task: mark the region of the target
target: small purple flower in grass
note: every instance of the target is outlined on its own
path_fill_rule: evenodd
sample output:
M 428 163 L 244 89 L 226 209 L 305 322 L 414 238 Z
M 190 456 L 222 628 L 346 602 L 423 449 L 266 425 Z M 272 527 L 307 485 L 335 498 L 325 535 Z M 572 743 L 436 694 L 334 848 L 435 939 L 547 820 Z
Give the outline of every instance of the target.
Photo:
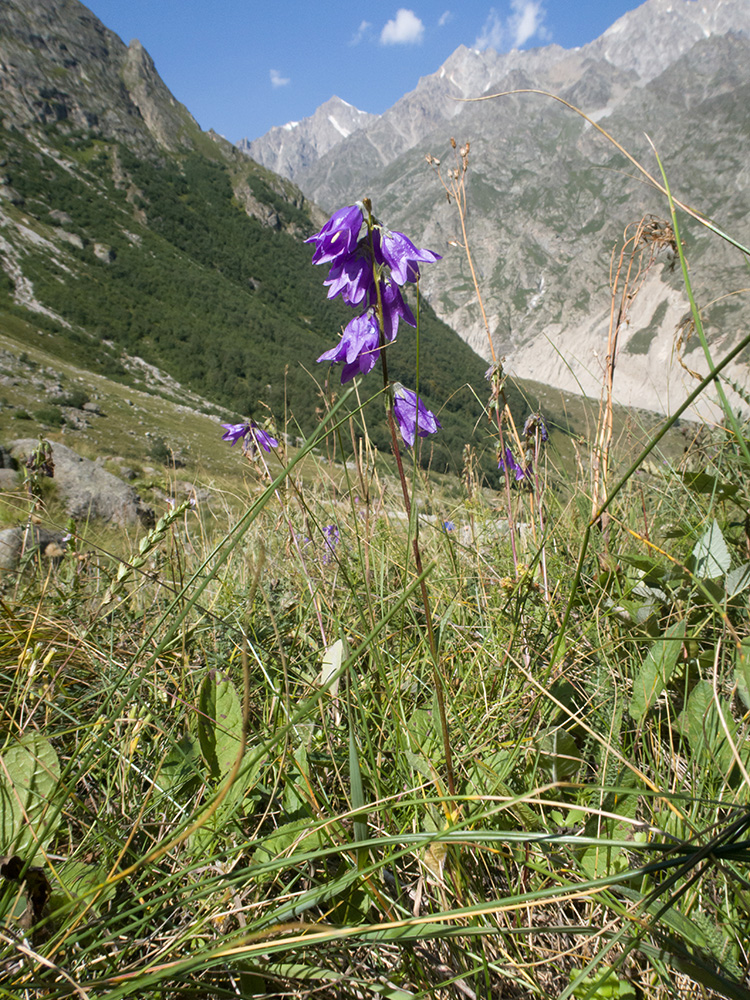
M 352 319 L 348 324 L 339 342 L 335 347 L 321 355 L 316 361 L 345 362 L 341 377 L 341 383 L 344 384 L 358 374 L 366 374 L 373 368 L 376 362 L 380 345 L 378 323 L 373 310 L 369 308 L 365 313 Z
M 443 521 L 443 527 L 446 532 L 453 532 L 455 529 L 455 523 L 449 520 Z
M 418 249 L 404 234 L 385 230 L 381 232 L 375 230 L 374 237 L 375 258 L 378 263 L 386 264 L 390 267 L 393 280 L 400 285 L 418 280 L 420 276 L 418 262 L 431 263 L 442 258 L 428 249 Z
M 407 446 L 413 446 L 416 435 L 423 437 L 437 432 L 441 425 L 433 413 L 427 409 L 422 400 L 417 397 L 416 393 L 397 382 L 394 386 L 394 412 L 403 440 Z
M 507 468 L 508 473 L 513 475 L 516 481 L 521 481 L 527 478 L 530 478 L 531 472 L 530 468 L 525 469 L 516 462 L 509 446 L 505 447 L 505 457 L 501 456 L 498 460 L 498 469 L 502 471 Z
M 340 539 L 339 531 L 336 525 L 330 524 L 323 529 L 324 541 L 323 564 L 329 564 L 334 558 L 335 550 L 339 543 Z
M 339 260 L 352 252 L 356 246 L 363 221 L 363 214 L 362 209 L 358 204 L 340 209 L 330 217 L 323 227 L 315 234 L 304 242 L 315 242 L 315 249 L 312 259 L 312 264 L 320 264 Z
M 243 449 L 247 452 L 254 453 L 259 445 L 266 453 L 278 446 L 278 441 L 267 432 L 262 429 L 256 422 L 252 420 L 248 423 L 234 424 L 221 424 L 227 431 L 222 436 L 222 440 L 229 441 L 232 448 L 238 440 L 243 440 Z

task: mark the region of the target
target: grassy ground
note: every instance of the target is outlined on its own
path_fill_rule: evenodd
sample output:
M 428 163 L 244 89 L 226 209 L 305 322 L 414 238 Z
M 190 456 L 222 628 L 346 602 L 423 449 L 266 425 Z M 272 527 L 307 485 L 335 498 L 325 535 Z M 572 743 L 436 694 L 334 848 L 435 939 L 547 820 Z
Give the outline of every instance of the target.
M 566 447 L 504 424 L 505 440 L 524 447 L 530 473 L 498 493 L 486 489 L 469 446 L 461 480 L 431 476 L 404 459 L 412 516 L 406 515 L 394 461 L 364 445 L 346 466 L 333 460 L 350 428 L 351 389 L 331 402 L 316 436 L 284 453 L 248 459 L 218 442 L 218 417 L 126 384 L 105 386 L 28 343 L 22 361 L 11 330 L 0 347 L 19 362 L 20 379 L 5 374 L 2 432 L 25 424 L 130 466 L 160 520 L 132 535 L 76 525 L 66 555 L 50 563 L 28 554 L 0 592 L 0 845 L 0 996 L 12 998 L 354 997 L 621 1000 L 709 997 L 750 998 L 749 800 L 750 546 L 747 427 L 730 411 L 719 428 L 690 428 L 667 445 L 660 428 L 613 427 L 607 453 L 607 406 Z M 65 519 L 53 489 L 40 478 L 4 500 L 5 521 Z M 36 390 L 70 422 L 51 426 L 28 409 Z M 77 390 L 100 402 L 100 415 L 45 398 Z M 208 490 L 197 503 L 173 488 L 178 477 Z M 177 470 L 156 464 L 160 441 L 186 464 Z
M 668 997 L 747 996 L 745 833 L 748 799 L 747 536 L 743 468 L 731 433 L 714 432 L 703 451 L 694 444 L 682 467 L 658 464 L 630 478 L 602 523 L 590 530 L 590 481 L 552 482 L 543 456 L 534 485 L 511 490 L 514 556 L 503 497 L 478 490 L 470 471 L 454 495 L 419 475 L 421 548 L 438 648 L 437 674 L 445 697 L 454 792 L 450 795 L 444 740 L 418 584 L 391 471 L 364 454 L 358 467 L 343 471 L 310 454 L 280 473 L 249 467 L 222 511 L 177 507 L 152 534 L 128 540 L 129 570 L 80 538 L 57 566 L 33 563 L 4 581 L 1 668 L 4 740 L 0 808 L 4 834 L 2 958 L 6 996 L 301 996 Z

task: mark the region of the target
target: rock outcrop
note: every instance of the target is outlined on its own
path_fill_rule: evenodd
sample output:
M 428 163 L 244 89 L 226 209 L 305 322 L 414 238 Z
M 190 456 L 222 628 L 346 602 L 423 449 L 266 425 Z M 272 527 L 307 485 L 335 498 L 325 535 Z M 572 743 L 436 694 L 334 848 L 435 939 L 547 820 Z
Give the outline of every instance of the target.
M 78 521 L 96 517 L 124 525 L 133 524 L 139 521 L 145 524 L 153 523 L 154 518 L 153 511 L 145 505 L 132 487 L 104 469 L 97 463 L 82 457 L 70 448 L 58 443 L 52 443 L 52 459 L 54 463 L 54 483 L 60 495 L 64 498 L 69 515 Z M 33 439 L 22 439 L 11 443 L 11 454 L 21 463 L 38 446 L 38 441 Z

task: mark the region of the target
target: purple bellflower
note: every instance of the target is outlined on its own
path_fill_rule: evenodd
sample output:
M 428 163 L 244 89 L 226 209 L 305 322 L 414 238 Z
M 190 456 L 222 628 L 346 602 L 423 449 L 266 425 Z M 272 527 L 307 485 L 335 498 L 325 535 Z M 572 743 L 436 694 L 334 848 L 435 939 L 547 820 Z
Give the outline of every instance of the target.
M 374 292 L 374 280 L 371 262 L 364 247 L 362 252 L 355 251 L 351 254 L 340 258 L 332 264 L 328 277 L 323 284 L 329 286 L 328 298 L 331 299 L 341 294 L 343 301 L 348 305 L 353 307 L 359 305 L 370 291 Z
M 344 384 L 358 374 L 367 374 L 375 365 L 380 348 L 379 329 L 378 322 L 373 309 L 369 308 L 364 314 L 355 317 L 348 323 L 338 344 L 332 349 L 319 356 L 317 362 L 328 361 L 332 364 L 339 361 L 345 361 L 340 383 Z
M 243 440 L 243 450 L 253 455 L 257 449 L 257 445 L 267 452 L 278 446 L 278 441 L 267 432 L 262 429 L 256 422 L 252 420 L 248 423 L 234 424 L 221 424 L 227 431 L 222 436 L 222 440 L 229 441 L 232 448 L 238 440 Z
M 427 409 L 422 400 L 417 397 L 416 393 L 397 382 L 394 386 L 394 412 L 403 440 L 407 446 L 413 446 L 417 434 L 422 437 L 435 433 L 442 426 L 433 413 Z
M 398 285 L 391 281 L 381 282 L 381 297 L 383 312 L 384 330 L 385 338 L 390 342 L 396 339 L 398 328 L 399 318 L 403 319 L 409 326 L 416 327 L 416 320 L 411 310 L 403 298 Z M 375 305 L 377 301 L 376 291 L 373 287 L 371 294 L 371 304 Z
M 435 262 L 442 258 L 430 250 L 417 248 L 404 234 L 385 230 L 380 233 L 376 230 L 374 236 L 375 255 L 377 263 L 386 264 L 390 267 L 393 280 L 400 285 L 418 280 L 420 276 L 418 262 L 429 263 Z
M 530 478 L 531 472 L 530 468 L 525 469 L 515 461 L 510 447 L 506 445 L 504 458 L 502 455 L 498 460 L 498 469 L 501 471 L 507 469 L 509 475 L 513 475 L 516 481 L 521 481 L 525 479 Z
M 356 204 L 338 210 L 324 225 L 318 232 L 304 242 L 315 242 L 315 249 L 312 259 L 312 264 L 317 264 L 337 261 L 352 253 L 358 242 L 359 234 L 364 218 L 361 205 Z
M 229 441 L 232 448 L 238 440 L 243 439 L 250 429 L 248 423 L 241 423 L 239 424 L 224 424 L 220 425 L 227 430 L 222 436 L 222 440 Z

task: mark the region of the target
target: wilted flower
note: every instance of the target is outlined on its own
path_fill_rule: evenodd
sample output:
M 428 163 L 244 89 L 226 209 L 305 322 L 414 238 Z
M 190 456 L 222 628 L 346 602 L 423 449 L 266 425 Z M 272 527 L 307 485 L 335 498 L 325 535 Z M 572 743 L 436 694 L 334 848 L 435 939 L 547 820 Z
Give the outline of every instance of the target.
M 545 423 L 540 413 L 535 413 L 526 418 L 523 429 L 523 435 L 526 439 L 533 437 L 538 428 L 540 437 L 541 442 L 547 442 L 549 435 Z
M 339 361 L 345 361 L 340 383 L 344 384 L 358 374 L 366 374 L 374 367 L 379 349 L 379 327 L 373 309 L 368 309 L 365 313 L 352 319 L 347 326 L 338 344 L 332 349 L 319 356 L 317 362 L 329 361 L 333 364 Z
M 393 279 L 400 285 L 417 281 L 420 275 L 418 262 L 428 263 L 435 262 L 442 258 L 430 250 L 417 248 L 404 234 L 385 230 L 380 231 L 376 230 L 374 236 L 375 257 L 378 263 L 387 264 L 390 268 Z
M 340 209 L 330 217 L 323 227 L 315 234 L 305 241 L 315 243 L 315 250 L 312 259 L 312 264 L 319 264 L 339 260 L 352 252 L 356 246 L 359 238 L 359 234 L 364 218 L 361 206 L 357 204 Z
M 324 541 L 324 545 L 323 560 L 324 564 L 328 564 L 333 560 L 336 547 L 338 546 L 340 539 L 339 531 L 336 525 L 330 524 L 323 529 Z
M 398 383 L 394 384 L 394 413 L 404 442 L 409 446 L 413 446 L 417 434 L 421 437 L 437 432 L 441 425 L 433 413 L 427 409 L 422 400 L 417 397 L 416 393 Z
M 520 481 L 531 476 L 531 468 L 525 469 L 515 461 L 510 447 L 506 445 L 504 457 L 501 455 L 498 460 L 498 469 L 502 471 L 507 468 L 508 473 L 514 475 L 516 481 Z
M 229 441 L 232 448 L 238 440 L 243 440 L 243 451 L 254 453 L 258 445 L 266 452 L 270 452 L 271 448 L 278 447 L 278 441 L 256 423 L 252 419 L 249 423 L 231 424 L 221 424 L 227 430 L 222 436 L 222 440 Z

